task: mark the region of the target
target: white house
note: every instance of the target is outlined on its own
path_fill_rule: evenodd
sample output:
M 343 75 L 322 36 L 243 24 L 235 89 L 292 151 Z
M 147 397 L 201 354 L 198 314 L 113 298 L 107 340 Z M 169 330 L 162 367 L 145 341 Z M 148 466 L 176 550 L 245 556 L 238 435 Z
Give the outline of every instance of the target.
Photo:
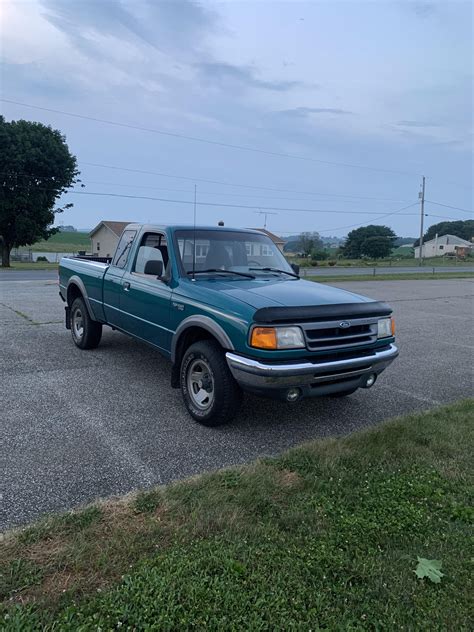
M 283 252 L 283 248 L 285 244 L 285 241 L 278 236 L 264 228 L 254 228 L 251 230 L 256 230 L 264 234 L 269 237 L 278 248 L 281 252 Z M 252 253 L 255 254 L 257 253 Z
M 126 226 L 132 222 L 110 221 L 101 221 L 89 234 L 91 241 L 91 250 L 92 254 L 102 257 L 112 257 L 116 249 L 121 234 Z
M 459 237 L 454 235 L 445 235 L 438 237 L 437 234 L 435 238 L 423 244 L 423 258 L 442 256 L 449 254 L 463 257 L 464 256 L 472 252 L 474 244 Z M 414 248 L 414 254 L 415 258 L 420 258 L 420 248 L 418 246 Z

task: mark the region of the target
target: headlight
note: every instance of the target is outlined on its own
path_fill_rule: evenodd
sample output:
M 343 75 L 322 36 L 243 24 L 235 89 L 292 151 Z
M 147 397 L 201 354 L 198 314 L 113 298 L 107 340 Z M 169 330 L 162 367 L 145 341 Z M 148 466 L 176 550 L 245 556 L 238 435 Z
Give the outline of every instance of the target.
M 305 344 L 302 331 L 299 327 L 255 327 L 252 331 L 250 345 L 253 347 L 263 349 L 292 349 L 305 347 Z
M 395 322 L 393 318 L 386 318 L 378 320 L 378 338 L 391 337 L 395 335 Z

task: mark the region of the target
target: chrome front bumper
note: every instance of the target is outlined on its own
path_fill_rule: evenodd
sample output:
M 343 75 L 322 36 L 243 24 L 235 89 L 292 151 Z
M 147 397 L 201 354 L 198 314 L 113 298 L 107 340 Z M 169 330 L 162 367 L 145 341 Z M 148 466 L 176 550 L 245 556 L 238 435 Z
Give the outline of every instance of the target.
M 379 351 L 374 349 L 372 355 L 339 360 L 318 362 L 317 360 L 304 362 L 268 363 L 230 352 L 225 353 L 229 368 L 234 378 L 244 389 L 264 394 L 268 391 L 298 387 L 302 389 L 304 395 L 322 395 L 346 390 L 363 385 L 364 379 L 368 374 L 380 374 L 398 355 L 398 350 L 395 344 L 390 344 L 385 348 Z

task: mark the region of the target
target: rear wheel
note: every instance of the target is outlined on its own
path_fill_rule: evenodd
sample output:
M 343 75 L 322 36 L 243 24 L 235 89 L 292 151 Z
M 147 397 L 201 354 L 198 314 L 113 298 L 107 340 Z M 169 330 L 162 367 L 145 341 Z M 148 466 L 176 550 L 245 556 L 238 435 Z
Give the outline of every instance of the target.
M 180 384 L 184 402 L 188 411 L 195 420 L 206 426 L 217 426 L 228 422 L 235 416 L 239 409 L 242 397 L 241 390 L 229 371 L 224 355 L 223 350 L 217 342 L 212 340 L 205 340 L 193 344 L 186 350 L 181 364 L 180 377 Z
M 81 349 L 89 349 L 96 348 L 100 342 L 102 333 L 102 324 L 91 319 L 88 312 L 83 297 L 78 297 L 73 302 L 71 306 L 71 332 L 74 343 Z

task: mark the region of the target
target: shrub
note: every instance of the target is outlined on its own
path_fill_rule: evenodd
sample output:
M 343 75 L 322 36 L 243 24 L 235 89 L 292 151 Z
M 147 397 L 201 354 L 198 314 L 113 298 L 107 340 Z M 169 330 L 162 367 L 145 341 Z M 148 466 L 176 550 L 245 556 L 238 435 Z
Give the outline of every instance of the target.
M 330 260 L 329 262 L 328 260 L 328 265 L 332 267 L 333 266 L 335 266 L 337 262 L 335 261 L 337 260 Z
M 322 249 L 314 249 L 311 254 L 312 260 L 323 261 L 328 259 L 329 258 L 329 254 L 326 250 Z
M 36 261 L 39 262 L 48 262 L 48 260 L 46 256 L 40 256 L 38 257 L 37 257 Z

